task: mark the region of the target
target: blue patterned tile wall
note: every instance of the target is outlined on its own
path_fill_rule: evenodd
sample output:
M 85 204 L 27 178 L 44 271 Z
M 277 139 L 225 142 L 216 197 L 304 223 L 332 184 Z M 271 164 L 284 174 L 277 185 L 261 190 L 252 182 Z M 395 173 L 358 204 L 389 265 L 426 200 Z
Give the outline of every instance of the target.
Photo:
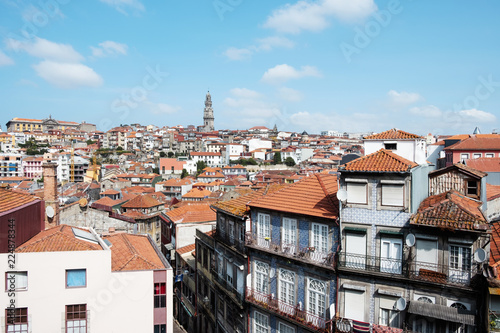
M 271 235 L 273 243 L 280 243 L 281 241 L 281 217 L 278 215 L 271 215 Z
M 310 223 L 309 221 L 299 220 L 299 234 L 298 238 L 299 242 L 299 247 L 303 248 L 309 246 L 309 231 Z

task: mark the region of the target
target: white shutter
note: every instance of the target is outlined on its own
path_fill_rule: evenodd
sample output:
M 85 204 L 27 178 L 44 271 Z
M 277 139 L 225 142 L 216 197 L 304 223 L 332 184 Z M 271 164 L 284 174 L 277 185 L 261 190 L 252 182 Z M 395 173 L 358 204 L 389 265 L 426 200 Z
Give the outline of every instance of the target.
M 366 233 L 347 233 L 346 236 L 346 253 L 357 254 L 362 255 L 366 255 Z
M 365 292 L 363 291 L 353 290 L 349 289 L 345 289 L 345 301 L 344 305 L 345 307 L 344 311 L 345 313 L 344 317 L 350 319 L 361 321 L 365 321 L 364 317 L 365 307 Z
M 353 203 L 366 204 L 367 202 L 367 184 L 365 183 L 359 183 L 347 182 L 347 191 L 348 195 L 347 202 L 349 203 Z
M 417 251 L 416 258 L 417 263 L 426 263 L 419 268 L 425 268 L 432 269 L 437 263 L 437 241 L 431 240 L 417 239 L 416 246 Z
M 395 184 L 383 184 L 382 187 L 382 205 L 387 206 L 403 206 L 404 204 L 404 187 L 403 185 Z

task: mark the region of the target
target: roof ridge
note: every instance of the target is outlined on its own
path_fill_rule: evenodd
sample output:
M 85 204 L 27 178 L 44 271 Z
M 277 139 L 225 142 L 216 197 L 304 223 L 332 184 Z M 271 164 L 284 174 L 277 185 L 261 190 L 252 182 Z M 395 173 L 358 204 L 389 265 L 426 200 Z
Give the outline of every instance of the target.
M 120 235 L 124 241 L 125 244 L 132 254 L 135 255 L 138 253 L 134 246 L 131 244 L 129 240 L 126 236 L 126 234 L 122 234 Z
M 329 193 L 328 192 L 321 176 L 321 174 L 315 174 L 316 178 L 317 178 L 325 196 L 330 203 L 331 204 L 334 206 L 335 206 L 335 204 L 332 198 L 331 199 L 331 194 Z

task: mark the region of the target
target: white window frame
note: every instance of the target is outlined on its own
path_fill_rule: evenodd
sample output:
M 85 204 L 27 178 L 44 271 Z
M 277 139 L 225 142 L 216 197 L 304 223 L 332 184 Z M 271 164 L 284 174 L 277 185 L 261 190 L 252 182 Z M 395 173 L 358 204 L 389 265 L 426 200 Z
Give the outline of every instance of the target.
M 470 279 L 471 275 L 472 263 L 472 251 L 471 246 L 467 246 L 463 244 L 451 243 L 449 245 L 449 279 L 456 282 L 463 283 L 467 283 Z
M 328 253 L 328 248 L 329 244 L 328 239 L 328 225 L 324 224 L 316 223 L 311 223 L 311 228 L 310 247 L 314 247 L 315 251 L 322 253 Z
M 278 328 L 277 333 L 295 333 L 295 328 L 291 326 L 280 321 L 278 323 Z
M 461 153 L 460 156 L 460 160 L 466 160 L 470 158 L 470 154 L 468 153 Z
M 365 182 L 353 182 L 347 181 L 346 184 L 346 189 L 348 193 L 347 203 L 352 204 L 362 204 L 364 205 L 368 203 L 368 184 Z M 363 192 L 364 192 L 364 197 L 363 195 L 362 191 Z M 363 190 L 364 187 L 364 191 Z
M 284 246 L 291 245 L 295 246 L 296 245 L 297 231 L 297 220 L 295 219 L 288 218 L 284 217 L 282 223 L 282 243 Z
M 382 206 L 404 207 L 405 197 L 405 188 L 404 184 L 381 184 L 381 202 Z
M 17 271 L 13 272 L 7 272 L 5 273 L 6 285 L 6 291 L 12 290 L 11 289 L 11 283 L 13 282 L 15 286 L 14 290 L 17 291 L 23 291 L 28 290 L 28 272 L 26 271 Z M 14 279 L 9 278 L 14 275 Z
M 269 214 L 259 213 L 258 212 L 257 229 L 257 236 L 264 238 L 270 238 L 271 233 L 270 216 Z
M 485 153 L 485 157 L 488 158 L 494 158 L 495 156 L 495 154 L 493 153 Z
M 473 158 L 473 159 L 480 158 L 482 157 L 482 153 L 474 153 L 472 154 Z
M 309 277 L 307 278 L 306 297 L 306 310 L 310 313 L 321 318 L 325 318 L 327 308 L 328 300 L 327 298 L 328 294 L 328 288 L 327 283 L 328 282 L 313 278 Z M 314 282 L 318 286 L 322 285 L 323 291 L 320 290 L 313 285 Z
M 256 291 L 265 295 L 269 294 L 269 279 L 270 267 L 267 263 L 255 260 L 254 265 L 254 273 L 255 271 L 254 280 L 254 288 Z
M 392 309 L 384 308 L 380 307 L 379 318 L 379 325 L 383 325 L 383 326 L 399 328 L 400 324 L 398 323 L 400 322 L 399 317 L 400 312 L 394 309 Z
M 269 317 L 266 315 L 257 311 L 254 311 L 254 329 L 256 333 L 265 333 L 269 332 L 270 325 L 269 324 Z
M 279 272 L 278 286 L 279 300 L 280 302 L 291 305 L 295 305 L 296 296 L 295 295 L 295 272 L 281 268 L 280 267 Z

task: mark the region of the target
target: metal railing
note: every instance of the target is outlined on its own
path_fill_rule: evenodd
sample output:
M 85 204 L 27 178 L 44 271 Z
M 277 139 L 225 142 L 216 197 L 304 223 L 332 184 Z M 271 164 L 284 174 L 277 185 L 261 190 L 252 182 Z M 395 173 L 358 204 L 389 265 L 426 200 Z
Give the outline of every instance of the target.
M 394 259 L 382 257 L 340 252 L 339 257 L 339 267 L 348 269 L 397 275 L 411 279 L 437 283 L 464 286 L 469 285 L 472 277 L 478 273 L 477 265 L 471 264 L 470 267 L 455 267 L 447 265 L 415 261 L 416 260 Z
M 323 332 L 327 332 L 326 318 L 302 309 L 299 305 L 290 304 L 279 300 L 272 295 L 261 293 L 251 288 L 246 288 L 246 300 L 249 302 L 254 304 L 294 321 L 299 324 Z
M 241 292 L 230 283 L 224 278 L 219 275 L 216 270 L 212 269 L 211 268 L 211 272 L 213 280 L 214 281 L 221 287 L 231 293 L 234 297 L 237 300 L 241 303 L 243 303 L 244 297 L 244 293 Z
M 332 269 L 336 269 L 336 253 L 332 251 L 323 252 L 313 247 L 301 247 L 295 244 L 286 244 L 275 241 L 268 237 L 260 237 L 251 233 L 246 233 L 245 244 L 249 247 L 259 249 L 270 253 L 313 264 L 325 267 Z

